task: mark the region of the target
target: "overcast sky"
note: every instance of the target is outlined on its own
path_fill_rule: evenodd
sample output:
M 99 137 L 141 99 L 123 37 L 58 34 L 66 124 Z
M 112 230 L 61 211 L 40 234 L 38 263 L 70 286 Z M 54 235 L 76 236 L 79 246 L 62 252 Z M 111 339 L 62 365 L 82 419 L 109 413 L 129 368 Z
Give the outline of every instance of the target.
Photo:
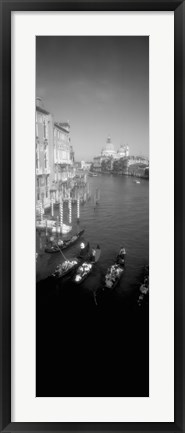
M 56 121 L 69 121 L 71 126 L 71 140 L 75 153 L 76 160 L 90 160 L 99 154 L 106 141 L 109 134 L 116 149 L 122 144 L 129 144 L 131 154 L 135 155 L 140 154 L 148 156 L 149 152 L 149 42 L 148 37 L 111 37 L 107 36 L 103 37 L 90 36 L 78 37 L 63 36 L 55 37 L 38 36 L 36 44 L 36 95 L 43 98 L 45 108 L 53 114 Z

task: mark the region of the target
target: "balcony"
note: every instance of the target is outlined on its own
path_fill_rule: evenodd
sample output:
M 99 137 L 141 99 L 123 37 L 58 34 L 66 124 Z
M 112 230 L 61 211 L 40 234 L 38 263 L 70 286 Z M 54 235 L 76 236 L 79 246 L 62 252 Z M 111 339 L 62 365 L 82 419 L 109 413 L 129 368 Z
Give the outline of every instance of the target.
M 57 160 L 54 156 L 54 163 L 57 165 L 72 165 L 72 161 L 69 159 L 63 159 L 65 158 L 61 159 L 59 159 Z
M 36 175 L 42 175 L 43 174 L 42 169 L 43 168 L 36 168 Z
M 37 167 L 36 171 L 36 175 L 45 175 L 43 174 L 48 175 L 50 174 L 50 168 L 49 167 L 47 168 L 40 168 L 38 169 Z

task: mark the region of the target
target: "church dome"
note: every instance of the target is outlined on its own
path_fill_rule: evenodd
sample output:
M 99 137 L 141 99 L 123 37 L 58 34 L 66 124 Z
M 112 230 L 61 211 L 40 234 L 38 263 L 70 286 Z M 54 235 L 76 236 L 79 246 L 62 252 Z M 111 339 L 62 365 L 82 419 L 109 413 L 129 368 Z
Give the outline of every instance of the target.
M 109 151 L 114 151 L 115 150 L 114 147 L 113 143 L 111 142 L 111 138 L 109 137 L 108 136 L 104 150 Z
M 110 156 L 115 154 L 116 153 L 115 150 L 113 143 L 111 141 L 110 135 L 107 139 L 105 147 L 102 150 L 102 155 L 105 156 Z

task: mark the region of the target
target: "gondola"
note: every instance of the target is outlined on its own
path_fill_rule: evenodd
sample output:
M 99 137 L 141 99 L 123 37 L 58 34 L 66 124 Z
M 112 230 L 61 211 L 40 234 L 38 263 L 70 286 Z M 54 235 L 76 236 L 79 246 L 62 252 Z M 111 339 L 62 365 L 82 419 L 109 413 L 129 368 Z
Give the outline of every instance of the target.
M 121 266 L 125 266 L 125 260 L 126 250 L 123 248 L 121 248 L 119 254 L 117 255 L 116 262 L 118 264 Z
M 110 268 L 109 267 L 105 276 L 104 286 L 106 289 L 110 289 L 113 290 L 117 285 L 120 280 L 122 275 L 124 271 L 124 270 L 123 266 L 118 265 L 120 264 L 114 263 Z
M 110 267 L 109 267 L 105 276 L 104 286 L 105 288 L 113 290 L 116 287 L 122 276 L 124 271 L 125 261 L 126 250 L 122 247 L 120 250 L 119 254 L 117 255 L 116 262 Z
M 147 300 L 149 292 L 149 265 L 146 265 L 144 269 L 144 280 L 142 284 L 140 285 L 139 292 L 139 297 L 137 302 L 140 308 L 142 305 L 144 300 Z
M 72 236 L 70 239 L 62 241 L 63 240 L 58 241 L 58 243 L 56 243 L 50 246 L 51 247 L 46 247 L 45 250 L 46 253 L 56 253 L 65 249 L 69 247 L 75 243 L 76 243 L 79 238 L 81 237 L 85 230 L 85 228 L 78 233 L 77 234 Z
M 55 270 L 53 274 L 52 275 L 53 277 L 58 279 L 61 278 L 62 278 L 71 273 L 79 266 L 80 262 L 81 261 L 77 258 L 72 258 L 74 259 L 66 260 L 61 264 L 58 265 Z
M 99 259 L 101 254 L 101 250 L 98 244 L 96 249 L 92 249 L 91 254 L 88 260 L 84 261 L 78 268 L 73 278 L 73 282 L 77 284 L 81 284 L 89 275 L 92 271 L 95 265 Z

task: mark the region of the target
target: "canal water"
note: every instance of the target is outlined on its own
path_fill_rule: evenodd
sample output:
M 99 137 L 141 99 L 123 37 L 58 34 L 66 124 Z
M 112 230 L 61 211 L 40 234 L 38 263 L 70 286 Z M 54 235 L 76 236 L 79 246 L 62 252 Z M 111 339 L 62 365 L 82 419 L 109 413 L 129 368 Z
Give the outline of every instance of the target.
M 37 396 L 149 396 L 149 321 L 148 302 L 139 308 L 137 302 L 139 291 L 139 287 L 142 282 L 144 266 L 149 263 L 149 184 L 148 180 L 125 176 L 99 175 L 88 179 L 92 199 L 80 206 L 80 224 L 77 226 L 76 204 L 73 205 L 72 212 L 73 229 L 67 237 L 85 227 L 83 238 L 76 244 L 64 252 L 67 258 L 75 257 L 79 252 L 81 240 L 89 241 L 91 248 L 99 244 L 101 248 L 101 256 L 92 273 L 80 286 L 72 284 L 70 277 L 54 282 L 49 277 L 56 267 L 63 259 L 61 254 L 45 254 L 44 249 L 46 241 L 45 233 L 37 233 L 37 251 L 39 255 L 37 261 L 36 311 L 37 315 L 36 333 L 37 337 L 37 353 L 36 357 L 37 375 Z M 117 254 L 122 246 L 126 249 L 126 263 L 124 275 L 114 292 L 106 293 L 101 290 L 106 269 L 113 264 Z M 100 192 L 100 202 L 95 206 L 94 199 L 97 188 Z M 67 204 L 64 209 L 64 223 L 68 223 Z M 59 210 L 56 206 L 54 216 L 58 215 Z
M 100 282 L 98 276 L 102 277 L 107 269 L 113 262 L 121 246 L 127 249 L 125 273 L 117 289 L 120 293 L 128 291 L 137 281 L 141 268 L 149 263 L 149 185 L 148 181 L 144 179 L 140 179 L 140 184 L 136 183 L 135 178 L 124 176 L 115 176 L 103 175 L 95 177 L 89 177 L 89 181 L 91 194 L 91 200 L 80 206 L 80 228 L 85 228 L 83 239 L 90 242 L 91 247 L 99 244 L 101 248 L 101 257 L 96 269 L 96 279 L 92 274 L 84 283 L 88 289 L 96 289 Z M 45 241 L 46 243 L 45 234 L 37 235 L 37 251 L 40 252 L 37 263 L 37 280 L 43 279 L 53 272 L 56 266 L 63 258 L 60 253 L 54 254 L 48 254 L 44 253 Z M 76 244 L 64 252 L 67 258 L 73 257 L 79 253 L 79 247 L 80 241 Z M 74 203 L 72 213 L 73 225 L 73 229 L 71 233 L 66 236 L 69 237 L 78 230 L 76 212 L 76 206 Z M 100 192 L 100 197 L 99 204 L 94 205 L 94 198 L 97 188 Z M 64 223 L 68 223 L 67 218 L 67 204 L 64 214 Z M 58 209 L 55 209 L 55 214 L 58 214 Z

